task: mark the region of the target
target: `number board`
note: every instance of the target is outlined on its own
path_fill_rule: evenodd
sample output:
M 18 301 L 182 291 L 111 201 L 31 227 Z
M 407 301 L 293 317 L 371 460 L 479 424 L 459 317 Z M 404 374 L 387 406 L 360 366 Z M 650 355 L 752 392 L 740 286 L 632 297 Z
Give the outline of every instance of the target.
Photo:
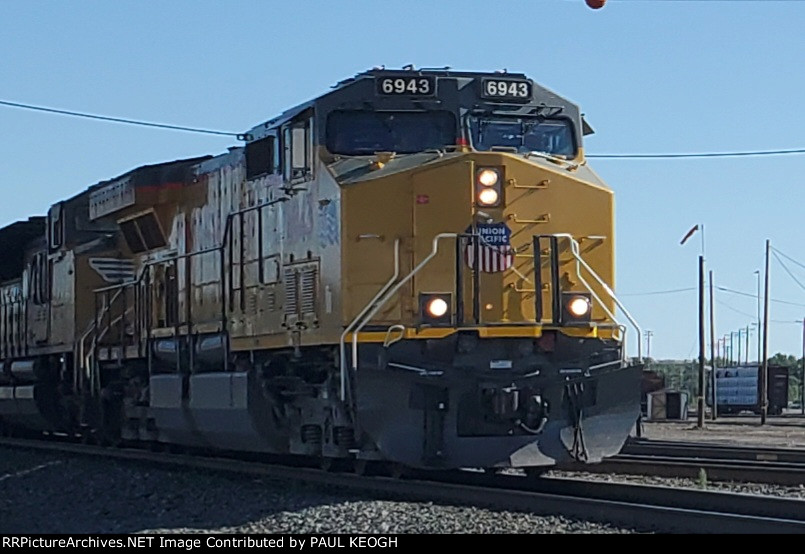
M 482 89 L 481 96 L 485 98 L 496 100 L 523 101 L 529 101 L 532 97 L 532 86 L 531 82 L 524 80 L 501 79 L 495 78 L 482 79 Z
M 387 96 L 433 96 L 436 92 L 436 78 L 433 76 L 420 76 L 392 76 L 376 77 L 375 81 L 377 94 Z

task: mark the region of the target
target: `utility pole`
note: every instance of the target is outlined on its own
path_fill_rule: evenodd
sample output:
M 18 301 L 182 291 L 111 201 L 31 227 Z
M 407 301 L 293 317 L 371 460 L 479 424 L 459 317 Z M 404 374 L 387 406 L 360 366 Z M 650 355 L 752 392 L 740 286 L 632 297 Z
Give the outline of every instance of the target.
M 748 324 L 745 330 L 746 332 L 746 340 L 745 357 L 745 361 L 746 365 L 749 365 L 749 358 L 750 336 L 750 328 Z
M 699 375 L 698 400 L 697 404 L 698 410 L 698 428 L 704 427 L 705 391 L 705 374 L 704 370 L 705 352 L 705 307 L 704 303 L 705 257 L 704 224 L 697 224 L 687 232 L 680 242 L 682 246 L 697 230 L 701 229 L 702 233 L 702 249 L 699 258 L 699 315 Z
M 734 365 L 734 345 L 733 341 L 734 333 L 732 330 L 730 333 L 730 356 L 729 361 L 730 359 L 730 365 Z
M 759 365 L 761 362 L 762 333 L 761 320 L 761 297 L 760 272 L 761 271 L 757 270 L 754 272 L 757 276 L 757 310 L 758 344 L 757 359 Z
M 716 360 L 715 349 L 714 326 L 714 290 L 713 271 L 709 270 L 709 284 L 710 324 L 710 335 L 711 357 L 711 412 L 712 420 L 715 421 L 717 417 L 717 403 L 716 380 Z
M 651 355 L 650 349 L 651 345 L 651 338 L 654 334 L 652 330 L 647 330 L 645 331 L 646 337 L 647 349 L 647 353 L 646 355 L 647 359 L 650 359 Z
M 805 416 L 805 318 L 803 318 L 803 343 L 802 350 L 803 354 L 802 361 L 802 368 L 800 386 L 800 398 L 801 414 Z
M 704 297 L 705 263 L 703 255 L 699 257 L 699 378 L 697 410 L 697 426 L 702 429 L 704 425 L 705 397 L 705 322 L 705 302 Z
M 737 330 L 737 361 L 736 365 L 740 367 L 742 355 L 741 354 L 741 347 L 742 329 Z
M 761 419 L 761 425 L 765 424 L 768 410 L 768 334 L 769 312 L 769 286 L 770 277 L 769 268 L 770 240 L 766 239 L 765 264 L 765 280 L 764 303 L 763 338 L 763 346 L 762 359 L 760 363 L 761 375 L 760 383 Z

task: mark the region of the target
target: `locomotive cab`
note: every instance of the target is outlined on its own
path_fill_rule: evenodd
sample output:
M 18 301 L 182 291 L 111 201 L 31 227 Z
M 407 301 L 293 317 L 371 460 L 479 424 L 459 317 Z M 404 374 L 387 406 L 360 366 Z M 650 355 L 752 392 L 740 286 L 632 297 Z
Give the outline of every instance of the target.
M 288 201 L 287 212 L 314 211 L 303 204 L 318 202 L 317 236 L 339 250 L 338 279 L 325 292 L 325 311 L 339 314 L 339 398 L 357 412 L 356 434 L 365 436 L 367 448 L 357 448 L 357 456 L 388 458 L 416 466 L 495 465 L 545 465 L 567 458 L 596 460 L 620 450 L 608 437 L 628 435 L 639 411 L 639 368 L 625 362 L 625 327 L 615 319 L 613 193 L 584 162 L 582 136 L 587 127 L 575 105 L 520 75 L 455 73 L 447 71 L 371 71 L 339 84 L 336 90 L 303 107 L 320 161 L 308 199 L 303 192 Z M 299 343 L 328 334 L 326 317 L 317 319 L 320 329 L 293 329 Z M 282 118 L 252 130 L 256 142 L 271 126 L 281 128 Z

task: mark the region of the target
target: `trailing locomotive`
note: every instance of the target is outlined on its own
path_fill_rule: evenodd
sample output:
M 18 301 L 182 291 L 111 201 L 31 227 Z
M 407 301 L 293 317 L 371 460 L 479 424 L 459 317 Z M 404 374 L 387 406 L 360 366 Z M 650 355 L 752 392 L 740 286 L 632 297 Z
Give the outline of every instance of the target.
M 567 460 L 595 461 L 617 453 L 639 415 L 641 366 L 625 357 L 626 327 L 614 318 L 617 307 L 634 323 L 614 295 L 613 193 L 584 161 L 583 136 L 592 132 L 575 105 L 520 74 L 405 69 L 395 71 L 375 69 L 342 81 L 330 91 L 248 131 L 244 144 L 223 154 L 140 167 L 53 205 L 47 213 L 0 229 L 0 418 L 4 427 L 65 432 L 111 442 L 142 441 L 231 450 L 316 456 L 322 460 L 383 461 L 421 468 L 549 466 Z

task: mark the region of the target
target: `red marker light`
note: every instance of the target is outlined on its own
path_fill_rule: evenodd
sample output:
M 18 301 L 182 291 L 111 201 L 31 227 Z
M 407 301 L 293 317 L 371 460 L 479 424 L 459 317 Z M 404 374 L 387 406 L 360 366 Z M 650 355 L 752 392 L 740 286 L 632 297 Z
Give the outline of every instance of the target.
M 462 137 L 460 137 L 456 139 L 456 145 L 461 146 L 469 146 L 469 142 L 466 138 Z
M 606 0 L 585 0 L 587 5 L 591 8 L 594 9 L 598 9 L 602 8 L 605 4 Z

